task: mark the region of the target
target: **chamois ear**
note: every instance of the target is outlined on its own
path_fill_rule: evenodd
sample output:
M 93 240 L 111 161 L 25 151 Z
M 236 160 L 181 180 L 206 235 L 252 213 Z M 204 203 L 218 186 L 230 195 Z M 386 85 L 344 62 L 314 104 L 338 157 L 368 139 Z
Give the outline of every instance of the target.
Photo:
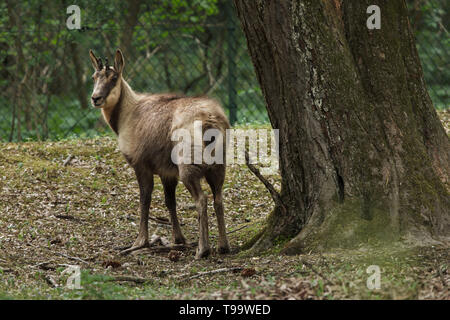
M 89 53 L 92 65 L 93 66 L 96 71 L 97 69 L 97 71 L 101 69 L 101 61 L 98 59 L 96 57 L 92 50 L 89 50 Z
M 122 73 L 124 66 L 124 58 L 122 53 L 120 49 L 117 49 L 115 56 L 114 63 L 114 69 L 120 74 Z

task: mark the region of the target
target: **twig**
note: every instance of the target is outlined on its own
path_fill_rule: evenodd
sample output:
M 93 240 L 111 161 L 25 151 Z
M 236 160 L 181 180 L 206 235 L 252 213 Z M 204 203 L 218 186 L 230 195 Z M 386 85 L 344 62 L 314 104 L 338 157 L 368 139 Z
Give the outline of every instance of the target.
M 162 218 L 157 217 L 149 216 L 149 219 L 154 221 L 160 224 L 169 225 L 171 225 L 170 221 L 163 220 Z
M 226 234 L 230 234 L 236 232 L 245 228 L 249 226 L 250 225 L 252 224 L 250 223 L 245 225 L 230 231 L 226 232 Z M 217 238 L 217 236 L 215 235 L 211 235 L 212 238 Z
M 311 264 L 310 263 L 303 260 L 300 262 L 309 268 L 316 274 L 325 280 L 330 284 L 333 284 L 333 282 L 327 277 L 320 272 L 316 270 L 316 268 Z
M 79 261 L 86 264 L 89 264 L 89 262 L 78 257 L 70 256 L 66 254 L 58 252 L 51 251 L 58 255 L 65 257 L 69 259 Z
M 78 257 L 71 256 L 66 254 L 54 251 L 46 247 L 35 246 L 33 247 L 39 248 L 43 248 L 57 255 L 59 255 L 67 258 L 73 260 L 79 261 L 86 264 L 89 264 L 89 262 Z M 92 256 L 91 258 L 87 258 L 90 260 L 94 259 Z
M 56 288 L 59 287 L 59 286 L 55 280 L 50 276 L 45 276 L 44 278 L 49 285 Z
M 438 273 L 441 281 L 445 288 L 447 285 L 447 283 L 444 276 L 440 266 L 436 267 L 438 268 Z
M 232 230 L 226 233 L 229 234 L 236 232 L 245 228 L 249 226 L 251 224 L 247 224 L 243 226 L 236 229 Z
M 63 166 L 67 166 L 74 158 L 75 157 L 71 154 L 64 160 L 63 165 Z
M 222 268 L 214 270 L 202 272 L 198 272 L 198 273 L 189 277 L 183 280 L 186 281 L 201 277 L 201 276 L 213 274 L 227 272 L 241 271 L 244 268 L 240 267 L 231 267 L 229 268 Z M 184 276 L 186 275 L 181 275 L 180 278 Z
M 51 261 L 47 261 L 39 263 L 35 265 L 30 266 L 33 268 L 39 268 L 45 270 L 52 270 L 56 268 L 52 267 L 49 267 L 48 265 L 53 262 Z
M 111 279 L 106 280 L 109 281 L 121 281 L 134 282 L 140 284 L 151 281 L 150 279 L 141 278 L 125 276 L 116 276 L 118 277 L 114 277 Z
M 54 215 L 54 217 L 61 219 L 69 220 L 78 221 L 79 221 L 79 219 L 75 217 L 70 215 L 65 215 L 61 214 L 59 215 Z
M 249 154 L 246 150 L 245 153 L 246 164 L 250 171 L 264 184 L 266 188 L 270 193 L 276 205 L 282 209 L 284 214 L 288 211 L 287 210 L 283 202 L 279 193 L 278 192 L 270 182 L 260 173 L 259 169 L 254 166 L 254 165 L 250 164 L 249 158 Z
M 149 244 L 149 247 L 158 246 L 156 245 L 166 246 L 170 245 L 170 241 L 168 240 L 164 237 L 159 236 L 155 234 L 151 237 Z
M 73 267 L 73 265 L 69 264 L 61 263 L 63 264 L 57 264 L 58 267 Z
M 197 243 L 195 242 L 187 244 L 177 244 L 166 246 L 154 246 L 146 248 L 148 251 L 153 252 L 169 252 L 172 250 L 182 251 L 196 247 Z
M 1 265 L 0 267 L 0 271 L 5 272 L 9 272 L 14 271 L 10 268 L 3 268 Z

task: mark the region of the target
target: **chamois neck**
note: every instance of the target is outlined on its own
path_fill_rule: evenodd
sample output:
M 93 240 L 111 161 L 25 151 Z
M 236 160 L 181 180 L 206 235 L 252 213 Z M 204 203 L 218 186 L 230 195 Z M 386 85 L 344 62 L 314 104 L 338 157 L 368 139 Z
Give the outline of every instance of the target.
M 122 102 L 122 104 L 127 104 L 131 106 L 135 105 L 137 101 L 137 95 L 126 81 L 122 78 L 121 79 L 121 96 L 118 102 Z
M 102 113 L 106 122 L 107 122 L 113 131 L 118 135 L 119 133 L 119 127 L 120 119 L 126 116 L 136 105 L 137 99 L 137 95 L 123 78 L 121 78 L 121 84 L 120 95 L 115 105 L 111 106 L 112 107 L 102 109 Z

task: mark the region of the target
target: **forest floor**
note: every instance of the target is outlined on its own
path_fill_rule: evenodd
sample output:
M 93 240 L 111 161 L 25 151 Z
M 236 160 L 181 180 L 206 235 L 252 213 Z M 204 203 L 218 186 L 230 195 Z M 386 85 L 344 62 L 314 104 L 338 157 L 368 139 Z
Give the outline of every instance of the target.
M 243 166 L 229 166 L 224 191 L 227 231 L 234 254 L 224 255 L 212 254 L 209 258 L 198 261 L 194 259 L 194 249 L 181 251 L 177 261 L 170 260 L 168 253 L 143 250 L 122 257 L 116 248 L 131 244 L 137 235 L 139 219 L 138 187 L 134 175 L 118 150 L 116 139 L 108 137 L 50 142 L 0 143 L 0 299 L 340 299 L 450 299 L 449 247 L 441 246 L 408 248 L 396 243 L 389 247 L 363 246 L 349 250 L 336 250 L 326 253 L 309 252 L 294 256 L 279 255 L 283 242 L 262 256 L 249 256 L 238 248 L 261 229 L 267 216 L 273 208 L 273 203 L 264 186 Z M 194 203 L 183 185 L 179 184 L 177 191 L 177 208 L 185 237 L 192 242 L 197 241 L 197 219 Z M 171 228 L 163 221 L 168 219 L 161 182 L 156 178 L 150 215 L 161 219 L 150 221 L 150 233 L 171 240 Z M 81 268 L 81 289 L 70 289 L 66 285 L 69 274 L 63 272 L 71 264 Z M 371 265 L 380 266 L 381 280 L 379 289 L 367 289 L 367 268 Z M 213 212 L 211 194 L 204 184 L 209 198 L 210 237 L 213 247 L 217 239 L 217 225 Z M 443 112 L 441 116 L 448 133 L 449 127 L 449 112 Z M 279 188 L 279 177 L 271 177 L 272 183 Z

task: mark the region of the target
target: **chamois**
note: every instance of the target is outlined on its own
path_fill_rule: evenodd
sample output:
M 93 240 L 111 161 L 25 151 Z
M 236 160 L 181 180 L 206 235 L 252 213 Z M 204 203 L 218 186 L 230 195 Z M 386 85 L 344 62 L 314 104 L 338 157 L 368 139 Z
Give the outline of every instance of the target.
M 159 176 L 163 185 L 166 205 L 170 214 L 172 229 L 172 237 L 175 244 L 186 244 L 177 218 L 175 192 L 179 180 L 181 180 L 194 199 L 198 213 L 199 227 L 199 239 L 195 259 L 206 257 L 210 254 L 208 231 L 207 199 L 201 187 L 201 178 L 205 178 L 212 191 L 219 232 L 218 253 L 228 253 L 230 250 L 226 234 L 222 198 L 222 191 L 225 175 L 225 162 L 208 164 L 203 161 L 199 164 L 177 163 L 172 162 L 171 154 L 176 142 L 172 141 L 172 133 L 177 129 L 193 130 L 195 121 L 201 121 L 204 129 L 217 129 L 225 138 L 225 132 L 230 126 L 227 118 L 218 102 L 206 97 L 188 97 L 172 93 L 162 94 L 138 93 L 134 91 L 123 77 L 124 57 L 119 48 L 115 54 L 114 67 L 107 65 L 109 60 L 105 59 L 105 64 L 90 51 L 90 58 L 95 71 L 93 75 L 94 86 L 91 101 L 94 108 L 100 108 L 104 119 L 118 137 L 118 146 L 130 166 L 134 169 L 140 190 L 140 224 L 137 239 L 132 245 L 121 252 L 123 254 L 149 246 L 148 227 L 148 219 L 155 174 Z M 212 139 L 212 143 L 223 141 L 223 151 L 226 146 L 226 139 Z

